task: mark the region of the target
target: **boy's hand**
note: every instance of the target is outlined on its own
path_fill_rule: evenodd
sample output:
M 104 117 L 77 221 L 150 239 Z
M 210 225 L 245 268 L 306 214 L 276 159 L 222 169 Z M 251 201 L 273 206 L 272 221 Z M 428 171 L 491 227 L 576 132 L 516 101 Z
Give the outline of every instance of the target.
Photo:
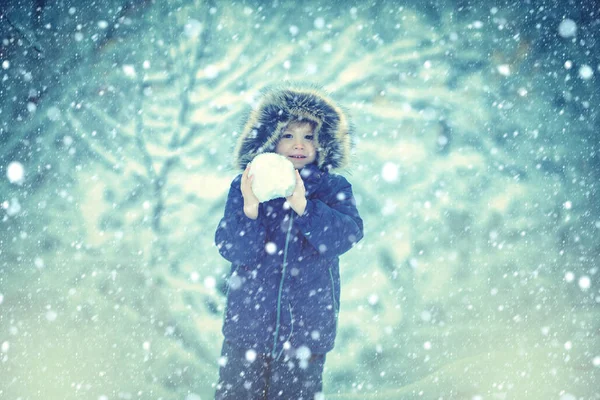
M 293 192 L 290 196 L 286 197 L 286 199 L 291 208 L 300 216 L 304 213 L 306 206 L 307 202 L 306 197 L 306 192 L 303 180 L 302 179 L 298 170 L 296 170 L 296 184 Z
M 251 219 L 256 219 L 258 216 L 258 207 L 260 202 L 256 196 L 253 192 L 252 187 L 253 176 L 249 176 L 250 163 L 248 164 L 242 175 L 240 188 L 243 196 L 244 202 L 243 210 L 247 217 Z

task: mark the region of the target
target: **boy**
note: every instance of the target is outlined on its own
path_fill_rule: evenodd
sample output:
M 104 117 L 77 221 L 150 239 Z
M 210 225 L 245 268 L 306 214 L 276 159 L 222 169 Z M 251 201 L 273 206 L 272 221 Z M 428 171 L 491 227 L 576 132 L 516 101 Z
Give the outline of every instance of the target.
M 257 108 L 250 112 L 234 154 L 236 165 L 245 172 L 232 181 L 223 217 L 216 231 L 215 242 L 221 255 L 233 264 L 228 282 L 227 303 L 223 328 L 224 338 L 216 399 L 297 399 L 310 400 L 322 398 L 322 374 L 326 353 L 334 347 L 340 296 L 339 256 L 354 246 L 363 236 L 363 223 L 357 211 L 350 183 L 343 177 L 329 171 L 347 165 L 350 155 L 350 127 L 343 112 L 316 88 L 295 85 L 267 90 Z M 252 178 L 249 174 L 249 162 L 261 152 L 275 152 L 288 158 L 296 169 L 296 185 L 292 195 L 260 203 L 252 191 Z

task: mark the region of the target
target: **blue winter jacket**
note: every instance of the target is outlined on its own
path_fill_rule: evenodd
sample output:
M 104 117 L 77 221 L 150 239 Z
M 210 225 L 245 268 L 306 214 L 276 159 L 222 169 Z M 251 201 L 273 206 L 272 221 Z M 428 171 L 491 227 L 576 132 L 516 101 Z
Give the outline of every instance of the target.
M 340 175 L 324 172 L 312 163 L 300 171 L 306 188 L 307 206 L 302 216 L 298 216 L 291 208 L 284 209 L 285 199 L 279 198 L 260 204 L 258 219 L 252 220 L 243 213 L 243 199 L 240 188 L 241 174 L 231 184 L 224 215 L 216 230 L 215 241 L 221 255 L 232 263 L 228 284 L 227 305 L 223 331 L 225 338 L 240 346 L 276 356 L 280 355 L 286 341 L 294 348 L 306 345 L 312 353 L 326 353 L 334 347 L 340 300 L 339 256 L 353 247 L 363 236 L 363 222 L 357 210 L 350 183 Z

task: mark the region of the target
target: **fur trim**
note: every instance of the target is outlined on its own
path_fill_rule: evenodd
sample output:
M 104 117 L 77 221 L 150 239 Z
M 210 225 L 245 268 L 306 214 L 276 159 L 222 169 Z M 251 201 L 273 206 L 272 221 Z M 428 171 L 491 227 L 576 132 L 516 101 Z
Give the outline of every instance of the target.
M 295 120 L 308 120 L 315 124 L 314 137 L 317 149 L 316 162 L 320 170 L 327 170 L 343 168 L 348 164 L 350 158 L 352 129 L 347 118 L 342 110 L 318 87 L 313 85 L 290 84 L 268 88 L 262 91 L 262 97 L 257 107 L 250 112 L 245 120 L 245 124 L 234 151 L 234 165 L 244 170 L 247 165 L 257 154 L 274 151 L 280 136 L 287 124 Z

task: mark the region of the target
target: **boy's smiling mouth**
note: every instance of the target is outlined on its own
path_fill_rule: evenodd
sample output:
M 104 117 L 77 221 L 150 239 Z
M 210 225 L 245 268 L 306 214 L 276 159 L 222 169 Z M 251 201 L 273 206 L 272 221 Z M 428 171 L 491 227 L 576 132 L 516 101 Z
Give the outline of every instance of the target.
M 298 159 L 302 159 L 306 158 L 306 156 L 300 155 L 291 155 L 288 157 Z

